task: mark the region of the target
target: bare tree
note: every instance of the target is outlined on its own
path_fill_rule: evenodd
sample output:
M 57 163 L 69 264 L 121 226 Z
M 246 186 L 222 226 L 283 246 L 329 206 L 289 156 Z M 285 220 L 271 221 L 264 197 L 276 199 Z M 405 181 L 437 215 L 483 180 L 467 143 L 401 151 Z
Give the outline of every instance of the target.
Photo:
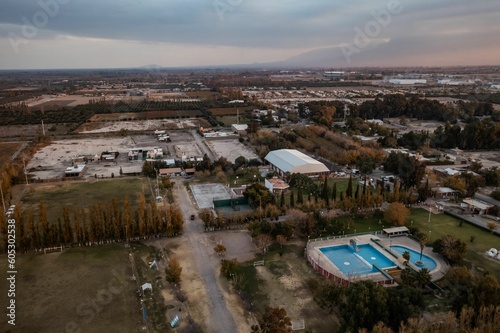
M 266 253 L 268 248 L 272 243 L 273 241 L 271 236 L 267 234 L 260 234 L 255 238 L 256 244 L 256 246 L 263 252 L 261 253 Z

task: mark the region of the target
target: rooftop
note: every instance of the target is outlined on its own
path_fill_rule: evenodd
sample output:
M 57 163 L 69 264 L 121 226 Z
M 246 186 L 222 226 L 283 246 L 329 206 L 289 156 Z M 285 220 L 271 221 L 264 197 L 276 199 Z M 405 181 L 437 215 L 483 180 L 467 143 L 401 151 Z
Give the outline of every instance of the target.
M 310 173 L 316 173 L 329 172 L 329 170 L 324 164 L 301 152 L 296 150 L 290 149 L 282 149 L 280 150 L 276 150 L 269 152 L 265 158 L 268 162 L 274 165 L 278 168 L 284 172 L 309 174 Z

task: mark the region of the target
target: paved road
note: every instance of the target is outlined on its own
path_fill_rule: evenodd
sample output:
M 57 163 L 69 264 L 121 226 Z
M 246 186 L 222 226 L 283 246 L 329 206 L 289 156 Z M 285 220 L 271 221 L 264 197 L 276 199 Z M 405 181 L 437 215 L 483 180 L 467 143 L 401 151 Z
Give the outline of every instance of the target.
M 199 220 L 191 221 L 188 217 L 196 212 L 192 202 L 182 180 L 175 180 L 174 188 L 177 193 L 179 201 L 179 207 L 182 213 L 186 218 L 185 220 L 183 237 L 187 238 L 192 248 L 195 259 L 196 268 L 203 280 L 208 298 L 210 313 L 210 318 L 208 318 L 209 332 L 219 333 L 224 332 L 237 332 L 237 326 L 223 298 L 223 294 L 217 283 L 215 267 L 217 267 L 218 259 L 213 257 L 208 247 L 203 229 L 203 225 Z
M 203 152 L 205 154 L 209 157 L 211 161 L 215 161 L 217 159 L 215 155 L 213 153 L 207 146 L 204 141 L 205 139 L 200 137 L 196 130 L 192 130 L 190 131 L 195 141 L 199 147 Z
M 492 204 L 498 206 L 500 206 L 500 202 L 486 195 L 478 193 L 476 193 L 474 197 L 475 197 L 475 199 L 486 202 L 487 203 Z
M 459 207 L 445 206 L 444 209 L 445 212 L 460 219 L 466 220 L 468 222 L 484 229 L 489 230 L 488 225 L 491 221 L 483 219 L 483 218 L 476 215 L 466 214 L 462 214 L 462 212 Z M 500 235 L 500 231 L 498 227 L 492 232 L 495 234 Z M 498 226 L 498 222 L 496 222 L 497 224 Z

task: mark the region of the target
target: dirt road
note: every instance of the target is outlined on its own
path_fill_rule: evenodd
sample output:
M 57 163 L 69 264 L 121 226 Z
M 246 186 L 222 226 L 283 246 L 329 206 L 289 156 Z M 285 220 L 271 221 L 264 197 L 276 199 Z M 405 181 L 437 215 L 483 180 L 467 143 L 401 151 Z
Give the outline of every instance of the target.
M 185 221 L 183 238 L 187 239 L 191 247 L 194 259 L 195 269 L 202 279 L 208 300 L 208 307 L 210 312 L 209 317 L 206 322 L 210 332 L 218 333 L 221 332 L 238 332 L 236 323 L 232 315 L 227 306 L 224 295 L 217 282 L 217 278 L 215 268 L 218 264 L 218 259 L 213 257 L 211 252 L 210 246 L 204 233 L 202 223 L 198 220 L 193 221 L 186 217 Z M 185 187 L 181 180 L 176 180 L 174 188 L 177 198 L 178 206 L 184 216 L 188 217 L 196 213 L 193 204 Z

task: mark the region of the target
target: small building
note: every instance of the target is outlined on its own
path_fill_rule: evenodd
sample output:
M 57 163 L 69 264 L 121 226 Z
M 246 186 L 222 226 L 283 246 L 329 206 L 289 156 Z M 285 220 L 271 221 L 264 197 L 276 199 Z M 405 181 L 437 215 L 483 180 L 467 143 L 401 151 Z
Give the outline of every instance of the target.
M 120 152 L 113 150 L 109 151 L 106 151 L 101 153 L 100 160 L 106 162 L 114 162 L 118 156 Z
M 434 171 L 440 175 L 446 177 L 454 176 L 456 175 L 460 175 L 461 173 L 462 172 L 452 168 L 435 168 Z
M 182 169 L 180 168 L 161 168 L 159 171 L 159 175 L 162 176 L 168 176 L 172 177 L 176 176 L 180 176 L 182 172 Z
M 468 198 L 470 199 L 464 199 L 463 202 L 470 211 L 474 214 L 483 215 L 483 214 L 487 214 L 488 210 L 494 206 L 485 202 Z
M 285 190 L 289 188 L 289 184 L 283 180 L 277 177 L 274 177 L 270 179 L 265 179 L 265 184 L 266 188 L 268 188 L 271 193 L 280 193 Z
M 460 191 L 457 191 L 452 189 L 448 187 L 436 187 L 431 189 L 432 195 L 436 197 L 443 198 L 456 198 L 460 193 Z
M 162 161 L 166 163 L 168 165 L 166 166 L 171 166 L 175 165 L 176 162 L 175 159 L 163 159 Z
M 399 227 L 387 228 L 383 229 L 383 233 L 387 235 L 388 237 L 403 236 L 407 236 L 410 232 L 408 228 L 404 226 Z
M 158 158 L 159 157 L 163 156 L 163 149 L 161 148 L 156 147 L 151 150 L 147 151 L 147 158 L 154 159 Z
M 379 119 L 369 119 L 365 121 L 368 123 L 379 125 L 384 125 L 384 124 L 383 120 Z
M 129 161 L 136 160 L 142 160 L 143 158 L 143 156 L 144 148 L 129 148 L 129 150 L 128 157 Z
M 186 168 L 185 170 L 185 174 L 188 175 L 194 175 L 195 171 L 196 171 L 195 168 Z
M 84 164 L 79 164 L 71 167 L 66 168 L 65 173 L 65 177 L 80 177 L 84 172 L 86 168 L 86 165 Z
M 232 124 L 232 129 L 235 133 L 242 134 L 246 134 L 248 129 L 248 125 L 246 124 Z
M 428 83 L 426 79 L 392 79 L 388 81 L 390 82 L 389 83 L 397 85 L 409 85 L 424 84 Z

